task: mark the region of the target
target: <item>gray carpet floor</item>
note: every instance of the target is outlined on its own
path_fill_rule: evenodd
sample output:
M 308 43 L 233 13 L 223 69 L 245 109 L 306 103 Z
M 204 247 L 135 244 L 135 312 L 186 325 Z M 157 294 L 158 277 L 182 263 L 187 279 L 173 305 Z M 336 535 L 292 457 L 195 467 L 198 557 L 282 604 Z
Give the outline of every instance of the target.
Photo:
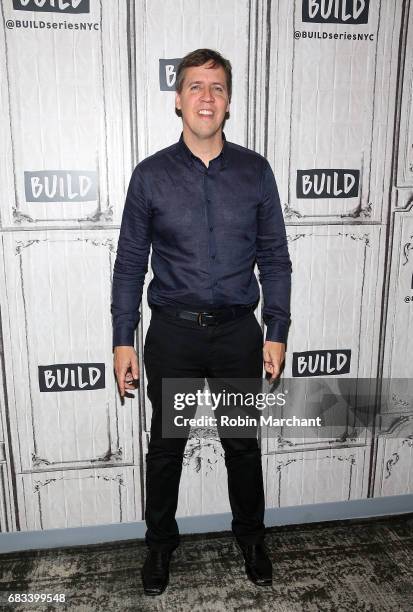
M 274 564 L 274 581 L 272 587 L 260 588 L 249 582 L 245 575 L 242 555 L 230 533 L 183 536 L 181 545 L 173 554 L 169 586 L 163 595 L 155 598 L 144 596 L 139 573 L 147 551 L 144 542 L 136 540 L 88 546 L 5 554 L 0 556 L 0 609 L 6 611 L 57 610 L 121 612 L 132 611 L 199 612 L 203 611 L 236 612 L 362 612 L 413 611 L 413 513 L 399 516 L 365 520 L 332 522 L 270 528 L 267 534 L 267 547 Z M 17 593 L 65 593 L 66 602 L 55 604 L 7 604 L 7 595 Z

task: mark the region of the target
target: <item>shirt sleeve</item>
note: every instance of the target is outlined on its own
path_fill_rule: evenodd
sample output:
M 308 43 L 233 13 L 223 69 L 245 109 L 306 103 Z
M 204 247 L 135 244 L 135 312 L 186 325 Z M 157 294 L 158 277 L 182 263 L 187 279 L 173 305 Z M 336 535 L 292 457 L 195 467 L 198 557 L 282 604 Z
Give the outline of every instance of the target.
M 286 343 L 290 321 L 290 305 L 292 264 L 289 255 L 285 226 L 277 187 L 274 175 L 269 163 L 265 160 L 261 184 L 261 195 L 258 213 L 258 225 L 256 249 L 256 257 L 263 294 L 263 318 L 267 327 L 266 340 Z
M 139 307 L 141 300 L 145 275 L 147 271 L 151 239 L 149 199 L 141 169 L 137 166 L 132 174 L 127 193 L 121 224 L 113 275 L 111 308 L 113 328 L 113 347 L 121 345 L 134 346 L 134 330 L 140 319 Z

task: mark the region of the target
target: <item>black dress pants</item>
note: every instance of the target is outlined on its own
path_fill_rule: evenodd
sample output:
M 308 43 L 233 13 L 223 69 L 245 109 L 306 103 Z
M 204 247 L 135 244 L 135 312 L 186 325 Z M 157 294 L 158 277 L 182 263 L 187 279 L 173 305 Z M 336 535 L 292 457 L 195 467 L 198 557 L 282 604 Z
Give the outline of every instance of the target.
M 146 499 L 145 518 L 147 527 L 146 542 L 150 548 L 160 550 L 171 550 L 179 544 L 179 532 L 175 518 L 183 456 L 187 438 L 162 438 L 162 410 L 173 410 L 173 405 L 162 406 L 162 378 L 206 378 L 210 385 L 214 378 L 251 378 L 260 379 L 262 375 L 262 356 L 263 336 L 261 328 L 253 312 L 234 320 L 214 326 L 202 327 L 195 323 L 153 311 L 145 342 L 144 359 L 147 377 L 147 392 L 152 405 L 151 432 L 146 464 Z M 260 447 L 255 436 L 244 438 L 220 437 L 224 453 L 228 479 L 228 492 L 233 517 L 231 530 L 240 543 L 258 543 L 264 539 L 264 511 L 265 507 Z

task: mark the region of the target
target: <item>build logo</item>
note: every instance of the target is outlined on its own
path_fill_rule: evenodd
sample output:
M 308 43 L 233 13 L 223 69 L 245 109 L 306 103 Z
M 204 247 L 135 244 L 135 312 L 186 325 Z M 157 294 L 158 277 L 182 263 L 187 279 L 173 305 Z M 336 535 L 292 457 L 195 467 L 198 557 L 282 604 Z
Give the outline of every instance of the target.
M 172 59 L 159 59 L 159 75 L 160 91 L 174 91 L 175 89 L 176 76 L 177 68 L 182 58 L 176 58 Z
M 24 171 L 25 197 L 27 202 L 68 202 L 95 201 L 97 198 L 97 175 L 96 171 L 61 170 L 56 171 L 52 170 L 44 170 L 40 171 Z
M 369 0 L 302 0 L 302 22 L 323 23 L 346 24 L 368 24 Z
M 13 0 L 13 9 L 16 10 L 28 11 L 47 12 L 72 13 L 90 13 L 90 0 Z
M 75 364 L 62 364 L 42 365 L 38 366 L 38 370 L 39 388 L 40 392 L 44 392 L 93 390 L 105 388 L 105 363 L 87 363 Z
M 331 376 L 335 376 L 350 373 L 351 349 L 332 349 L 330 350 L 322 350 L 299 352 L 293 352 L 292 369 L 292 377 L 298 377 Z
M 359 192 L 359 170 L 345 169 L 312 169 L 310 170 L 297 170 L 296 191 L 297 198 L 346 198 L 357 197 Z

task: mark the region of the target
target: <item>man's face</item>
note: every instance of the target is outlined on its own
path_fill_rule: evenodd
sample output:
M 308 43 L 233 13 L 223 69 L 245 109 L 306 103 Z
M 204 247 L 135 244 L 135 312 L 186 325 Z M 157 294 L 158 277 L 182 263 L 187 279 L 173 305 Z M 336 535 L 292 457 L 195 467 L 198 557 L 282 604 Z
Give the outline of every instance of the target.
M 211 61 L 199 67 L 191 67 L 186 69 L 181 93 L 176 93 L 176 108 L 181 110 L 184 126 L 191 131 L 193 135 L 201 139 L 208 139 L 221 130 L 226 114 L 229 110 L 229 101 L 225 71 L 221 65 L 210 69 Z

